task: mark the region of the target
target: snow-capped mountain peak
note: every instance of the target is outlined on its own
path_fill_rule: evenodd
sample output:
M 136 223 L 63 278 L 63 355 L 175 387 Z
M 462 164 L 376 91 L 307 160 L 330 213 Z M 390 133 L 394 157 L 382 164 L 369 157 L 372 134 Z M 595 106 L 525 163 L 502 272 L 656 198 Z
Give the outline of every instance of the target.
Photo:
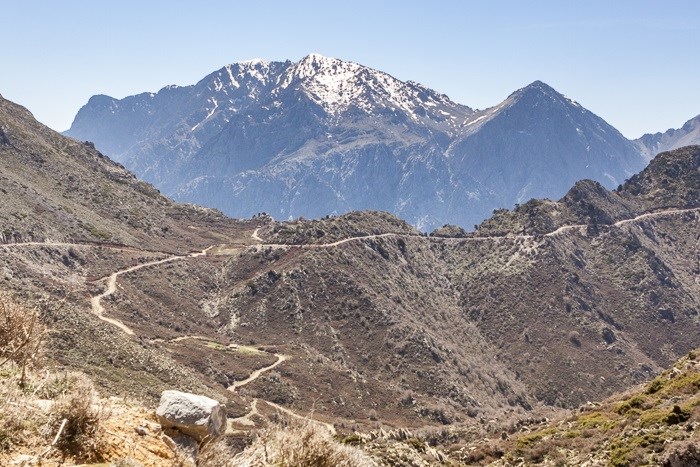
M 231 86 L 235 88 L 239 88 L 242 82 L 251 80 L 256 81 L 261 84 L 266 85 L 271 81 L 271 62 L 258 59 L 251 60 L 227 65 L 221 71 L 225 71 L 227 76 L 223 77 L 226 82 L 226 77 Z
M 234 216 L 247 216 L 263 210 L 281 218 L 302 215 L 311 217 L 366 208 L 394 211 L 426 229 L 447 221 L 467 225 L 480 221 L 496 207 L 523 202 L 532 197 L 560 197 L 579 178 L 591 178 L 612 188 L 640 168 L 644 162 L 637 148 L 603 120 L 538 80 L 520 89 L 498 105 L 477 113 L 422 85 L 355 63 L 312 53 L 296 62 L 255 60 L 226 65 L 194 85 L 160 90 L 157 94 L 145 93 L 119 100 L 107 97 L 92 98 L 79 112 L 68 135 L 95 142 L 100 149 L 178 199 L 214 206 Z
M 357 109 L 369 115 L 392 113 L 405 113 L 412 121 L 431 120 L 439 122 L 448 121 L 450 126 L 456 126 L 461 118 L 472 113 L 471 109 L 454 103 L 446 96 L 413 82 L 403 82 L 386 73 L 352 62 L 326 57 L 319 54 L 310 54 L 291 66 L 280 79 L 278 92 L 290 88 L 299 89 L 331 115 L 337 116 L 351 109 Z

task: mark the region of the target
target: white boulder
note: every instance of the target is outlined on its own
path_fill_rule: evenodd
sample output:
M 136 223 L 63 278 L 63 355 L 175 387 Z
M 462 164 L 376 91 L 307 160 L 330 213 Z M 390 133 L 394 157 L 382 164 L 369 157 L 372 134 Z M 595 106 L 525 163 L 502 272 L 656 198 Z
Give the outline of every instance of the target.
M 212 439 L 224 434 L 226 427 L 226 416 L 224 407 L 216 400 L 203 396 L 172 390 L 167 390 L 162 393 L 156 414 L 163 429 L 175 429 L 193 438 L 199 442 L 205 439 Z

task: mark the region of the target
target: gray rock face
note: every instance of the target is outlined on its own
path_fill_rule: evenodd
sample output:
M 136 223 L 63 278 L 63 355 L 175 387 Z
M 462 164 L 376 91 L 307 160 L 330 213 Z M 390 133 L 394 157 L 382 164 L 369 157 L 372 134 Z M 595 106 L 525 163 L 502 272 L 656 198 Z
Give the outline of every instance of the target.
M 614 188 L 643 168 L 644 164 L 639 151 L 621 134 L 602 119 L 543 83 L 538 81 L 513 93 L 501 104 L 480 114 L 468 124 L 464 135 L 457 139 L 448 152 L 459 178 L 469 175 L 480 181 L 491 191 L 498 193 L 501 206 L 524 203 L 531 199 L 549 198 L 558 199 L 580 179 L 594 180 L 609 188 Z
M 700 114 L 684 124 L 680 129 L 670 129 L 663 133 L 646 134 L 634 141 L 643 153 L 647 159 L 651 160 L 658 153 L 672 150 L 687 146 L 696 145 L 700 144 Z
M 315 217 L 365 209 L 389 211 L 426 230 L 448 223 L 469 227 L 489 216 L 494 208 L 509 207 L 534 197 L 560 198 L 577 179 L 591 178 L 613 188 L 645 165 L 639 149 L 598 117 L 539 81 L 518 91 L 497 107 L 477 112 L 417 83 L 400 81 L 387 74 L 357 64 L 311 54 L 297 63 L 253 61 L 225 66 L 191 87 L 167 87 L 155 94 L 147 93 L 119 100 L 96 95 L 80 111 L 67 135 L 96 142 L 97 147 L 175 199 L 215 207 L 234 217 L 247 217 L 264 211 L 276 218 Z
M 171 390 L 163 391 L 156 413 L 159 422 L 164 429 L 176 429 L 182 433 L 191 437 L 200 442 L 205 439 L 215 438 L 223 434 L 226 428 L 226 417 L 225 410 L 218 401 L 203 396 Z

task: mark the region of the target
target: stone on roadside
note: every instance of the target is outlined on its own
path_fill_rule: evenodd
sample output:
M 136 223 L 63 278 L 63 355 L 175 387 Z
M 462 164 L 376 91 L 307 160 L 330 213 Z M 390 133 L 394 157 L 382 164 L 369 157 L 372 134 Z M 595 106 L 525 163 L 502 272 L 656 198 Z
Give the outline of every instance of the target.
M 211 440 L 225 433 L 226 425 L 226 416 L 224 407 L 216 400 L 203 396 L 171 390 L 167 390 L 162 393 L 159 405 L 156 411 L 157 418 L 163 429 L 175 429 L 191 437 L 200 442 L 206 439 Z

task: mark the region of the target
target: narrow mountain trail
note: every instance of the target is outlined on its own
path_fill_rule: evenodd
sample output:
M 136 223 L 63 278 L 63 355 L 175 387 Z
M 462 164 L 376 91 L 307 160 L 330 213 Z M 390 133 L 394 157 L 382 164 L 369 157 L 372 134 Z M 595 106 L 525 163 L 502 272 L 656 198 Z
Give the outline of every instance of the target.
M 515 240 L 522 239 L 533 239 L 539 236 L 530 234 L 520 235 L 490 236 L 446 237 L 441 237 L 427 236 L 412 234 L 388 233 L 351 237 L 333 242 L 329 243 L 311 244 L 298 244 L 266 243 L 259 237 L 258 233 L 259 229 L 256 229 L 251 236 L 262 243 L 258 247 L 288 248 L 319 249 L 336 247 L 350 242 L 381 238 L 396 237 L 404 237 L 424 239 L 429 241 L 444 242 L 487 241 L 499 241 L 503 239 Z M 614 227 L 619 227 L 628 224 L 651 218 L 700 211 L 700 208 L 689 208 L 687 209 L 672 209 L 660 211 L 644 213 L 633 218 L 621 220 L 608 225 Z M 590 226 L 587 224 L 574 224 L 562 226 L 553 231 L 540 235 L 546 237 L 553 237 L 569 231 L 586 229 Z
M 261 415 L 258 409 L 258 403 L 262 402 L 282 413 L 293 418 L 310 422 L 324 427 L 329 430 L 331 434 L 336 435 L 336 430 L 332 424 L 320 421 L 308 416 L 301 415 L 289 409 L 267 400 L 254 398 L 251 403 L 251 410 L 246 414 L 240 417 L 228 419 L 227 424 L 227 430 L 229 433 L 237 431 L 231 425 L 239 425 L 247 427 L 253 427 L 257 424 L 251 418 L 257 415 Z M 292 356 L 275 353 L 276 361 L 270 365 L 253 371 L 246 379 L 235 382 L 227 388 L 230 392 L 256 381 L 261 375 L 275 368 L 285 361 L 289 360 Z M 227 348 L 239 349 L 252 352 L 263 353 L 270 353 L 255 347 L 236 344 L 229 344 Z M 175 343 L 190 339 L 209 341 L 207 340 L 211 340 L 203 336 L 195 335 L 188 335 L 175 338 L 168 341 L 170 343 Z M 150 342 L 163 342 L 162 338 Z
M 684 209 L 672 209 L 654 212 L 650 212 L 642 214 L 633 218 L 619 221 L 613 224 L 615 226 L 620 226 L 625 224 L 630 223 L 649 218 L 662 216 L 672 214 L 681 214 L 700 211 L 700 208 L 688 208 Z
M 206 255 L 209 250 L 215 246 L 211 246 L 199 252 L 196 252 L 185 255 L 175 255 L 162 259 L 148 262 L 133 266 L 117 271 L 106 277 L 99 279 L 95 282 L 106 280 L 106 288 L 103 292 L 95 296 L 91 297 L 91 302 L 92 312 L 100 319 L 116 326 L 129 335 L 134 335 L 134 332 L 120 321 L 115 319 L 104 316 L 105 310 L 104 306 L 101 304 L 101 300 L 115 293 L 117 289 L 117 280 L 118 276 L 136 271 L 145 268 L 184 259 L 197 257 Z
M 257 404 L 259 400 L 256 398 L 252 400 L 251 406 L 251 410 L 245 415 L 240 417 L 235 418 L 231 418 L 227 420 L 228 424 L 227 428 L 227 432 L 231 432 L 235 431 L 230 425 L 235 424 L 240 425 L 248 427 L 253 427 L 257 424 L 252 420 L 252 416 L 261 415 L 257 408 Z
M 326 428 L 332 435 L 336 435 L 336 430 L 333 424 L 317 420 L 310 416 L 304 416 L 273 402 L 256 398 L 252 400 L 251 409 L 248 413 L 240 417 L 228 419 L 227 433 L 232 433 L 236 431 L 233 425 L 238 425 L 246 427 L 255 427 L 256 424 L 252 417 L 262 415 L 258 408 L 258 403 L 262 402 L 281 413 L 293 418 L 309 422 Z
M 676 209 L 644 213 L 633 218 L 621 220 L 611 224 L 611 226 L 618 227 L 650 218 L 678 214 L 682 214 L 690 212 L 696 212 L 700 210 L 700 208 L 690 208 L 686 209 Z M 552 232 L 546 234 L 543 236 L 552 237 L 567 231 L 578 229 L 588 228 L 588 224 L 579 224 L 577 225 L 573 225 L 563 226 Z

